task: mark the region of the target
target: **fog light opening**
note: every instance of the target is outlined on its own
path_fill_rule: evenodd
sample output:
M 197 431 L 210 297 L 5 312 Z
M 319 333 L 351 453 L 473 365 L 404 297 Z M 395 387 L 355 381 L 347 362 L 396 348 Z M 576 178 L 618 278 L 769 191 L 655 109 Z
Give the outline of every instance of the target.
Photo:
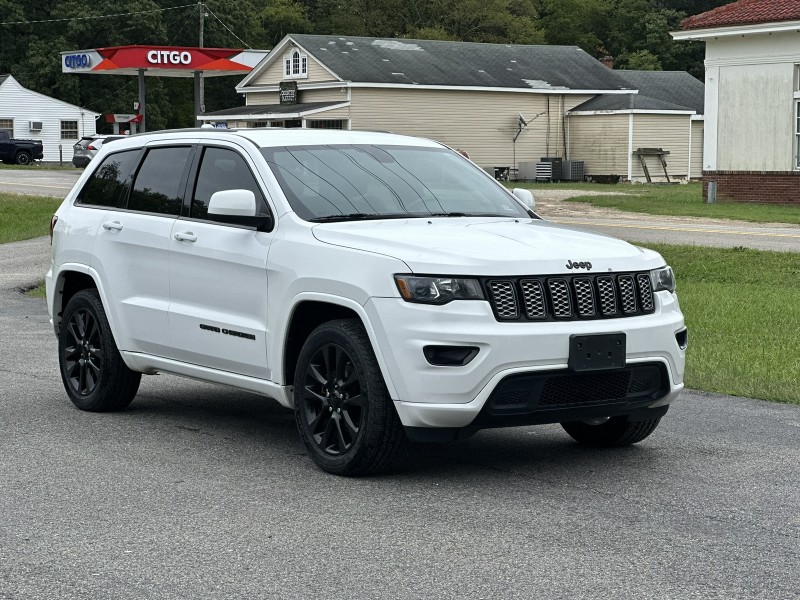
M 676 340 L 680 349 L 685 350 L 688 344 L 688 331 L 685 327 L 684 329 L 676 333 Z
M 430 345 L 424 347 L 423 350 L 426 360 L 432 365 L 437 366 L 464 366 L 470 363 L 479 352 L 479 348 L 470 346 L 448 346 Z

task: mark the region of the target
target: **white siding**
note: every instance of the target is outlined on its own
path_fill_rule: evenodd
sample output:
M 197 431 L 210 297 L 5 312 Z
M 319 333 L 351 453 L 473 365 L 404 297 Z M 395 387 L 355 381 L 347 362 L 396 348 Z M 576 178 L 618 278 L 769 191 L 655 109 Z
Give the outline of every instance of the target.
M 346 88 L 339 87 L 327 89 L 321 89 L 303 90 L 300 85 L 298 95 L 301 103 L 331 102 L 336 101 L 346 102 L 348 97 Z M 273 105 L 279 103 L 279 97 L 278 92 L 252 92 L 245 95 L 246 105 L 250 106 L 261 105 Z
M 706 40 L 707 103 L 706 110 L 704 164 L 707 169 L 731 171 L 791 171 L 793 167 L 793 105 L 795 65 L 800 64 L 800 35 L 793 31 L 786 32 L 713 38 Z
M 691 179 L 701 178 L 703 167 L 703 148 L 704 122 L 700 120 L 696 120 L 691 123 L 692 133 L 691 164 Z
M 720 67 L 719 104 L 717 139 L 717 170 L 768 171 L 791 171 L 793 167 L 792 161 L 793 89 L 794 64 L 781 64 L 752 66 L 748 65 Z
M 11 118 L 14 122 L 14 137 L 21 139 L 33 139 L 42 141 L 44 150 L 44 160 L 54 162 L 59 160 L 59 143 L 62 147 L 63 162 L 70 163 L 73 153 L 72 148 L 77 139 L 61 140 L 61 121 L 78 121 L 78 138 L 96 133 L 96 118 L 98 114 L 23 88 L 14 78 L 10 77 L 0 86 L 0 119 Z M 29 121 L 42 121 L 42 131 L 29 131 Z
M 640 148 L 660 148 L 671 153 L 665 159 L 667 163 L 667 171 L 671 177 L 686 178 L 688 171 L 689 149 L 689 134 L 690 120 L 688 115 L 633 114 L 633 152 Z M 659 177 L 663 178 L 663 169 L 657 157 L 646 157 L 647 164 L 651 177 L 655 178 Z M 634 180 L 645 177 L 638 155 L 632 162 L 632 176 Z
M 250 86 L 276 85 L 280 82 L 284 80 L 284 56 L 293 50 L 297 47 L 291 44 L 279 55 L 276 55 L 275 60 L 269 65 L 265 71 L 260 74 L 249 83 Z M 316 60 L 309 53 L 308 58 L 308 76 L 305 78 L 287 78 L 287 80 L 293 80 L 298 82 L 298 87 L 304 83 L 328 81 L 336 81 L 336 78 Z
M 602 114 L 600 115 L 573 115 L 568 118 L 569 144 L 569 160 L 585 161 L 584 170 L 586 175 L 620 175 L 623 179 L 627 178 L 628 164 L 628 134 L 629 114 Z
M 524 161 L 538 161 L 541 156 L 563 156 L 563 110 L 573 102 L 583 102 L 587 97 L 569 99 L 563 103 L 558 96 L 551 97 L 549 120 L 547 113 L 547 98 L 540 94 L 448 90 L 353 88 L 351 94 L 351 128 L 355 130 L 380 130 L 435 139 L 452 147 L 466 150 L 474 162 L 484 166 L 507 166 Z M 545 113 L 531 122 L 521 133 L 515 145 L 513 140 L 521 112 L 529 120 L 541 112 Z

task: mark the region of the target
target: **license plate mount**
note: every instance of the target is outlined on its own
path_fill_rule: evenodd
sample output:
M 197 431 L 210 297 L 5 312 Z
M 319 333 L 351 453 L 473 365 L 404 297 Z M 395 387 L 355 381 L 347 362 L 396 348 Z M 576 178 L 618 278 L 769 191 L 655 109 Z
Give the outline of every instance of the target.
M 570 341 L 568 366 L 571 371 L 578 372 L 593 371 L 624 368 L 626 364 L 626 333 L 615 333 L 592 335 L 570 335 Z

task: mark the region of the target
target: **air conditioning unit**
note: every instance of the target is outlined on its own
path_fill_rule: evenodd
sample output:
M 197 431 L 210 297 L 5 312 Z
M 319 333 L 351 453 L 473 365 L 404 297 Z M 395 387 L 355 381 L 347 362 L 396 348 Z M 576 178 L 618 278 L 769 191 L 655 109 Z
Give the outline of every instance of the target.
M 29 130 L 32 131 L 41 131 L 42 129 L 42 122 L 40 121 L 29 121 Z

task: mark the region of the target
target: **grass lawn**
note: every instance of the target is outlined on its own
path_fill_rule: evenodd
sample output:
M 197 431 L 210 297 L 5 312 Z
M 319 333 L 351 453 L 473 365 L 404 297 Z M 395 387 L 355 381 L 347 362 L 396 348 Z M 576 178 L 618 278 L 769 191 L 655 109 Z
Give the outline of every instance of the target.
M 536 184 L 517 182 L 510 182 L 507 187 L 524 187 L 532 190 L 535 197 L 537 190 L 558 189 L 575 189 L 615 193 L 615 195 L 599 196 L 579 196 L 568 199 L 572 202 L 585 202 L 594 206 L 615 208 L 625 211 L 657 215 L 686 216 L 742 220 L 751 222 L 800 224 L 800 206 L 750 204 L 729 202 L 705 203 L 702 198 L 702 187 L 700 183 L 681 185 L 620 184 L 612 185 L 577 183 Z
M 51 217 L 62 201 L 62 199 L 57 198 L 10 194 L 0 192 L 0 243 L 23 240 L 41 236 L 48 235 Z
M 676 272 L 679 298 L 689 330 L 685 384 L 690 388 L 791 403 L 800 404 L 800 260 L 800 254 L 769 252 L 746 249 L 722 249 L 702 247 L 643 244 L 660 252 Z

